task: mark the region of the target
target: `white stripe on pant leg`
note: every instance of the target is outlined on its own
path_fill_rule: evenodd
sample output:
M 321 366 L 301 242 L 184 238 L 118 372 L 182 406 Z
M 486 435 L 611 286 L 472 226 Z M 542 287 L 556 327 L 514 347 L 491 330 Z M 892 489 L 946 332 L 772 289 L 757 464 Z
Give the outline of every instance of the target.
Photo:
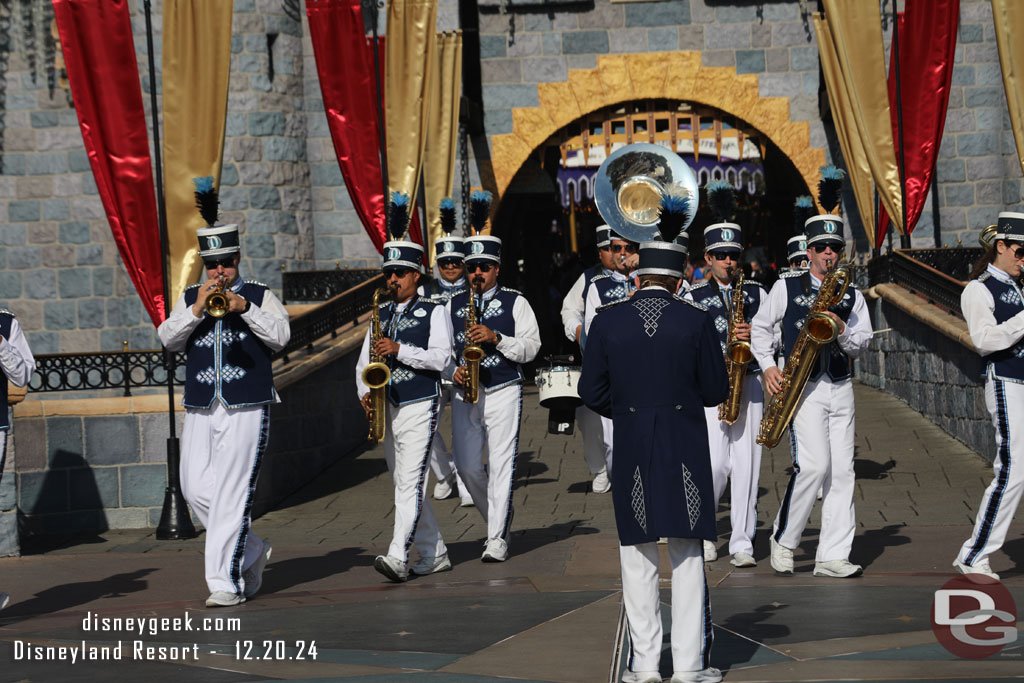
M 852 381 L 832 383 L 832 398 L 827 430 L 830 455 L 830 465 L 822 500 L 822 523 L 816 555 L 817 562 L 848 559 L 856 530 L 854 496 L 855 486 L 854 456 L 855 452 L 855 423 L 854 394 Z
M 996 427 L 997 453 L 993 463 L 994 477 L 984 494 L 972 536 L 961 549 L 960 556 L 967 565 L 975 565 L 985 560 L 991 554 L 1002 547 L 1024 491 L 1024 467 L 1020 466 L 1024 454 L 1024 431 L 1019 426 L 1024 415 L 1024 384 L 991 378 L 986 381 L 986 402 Z
M 705 580 L 702 543 L 701 539 L 675 538 L 669 537 L 668 550 L 672 568 L 671 585 L 671 605 L 672 619 L 670 636 L 674 673 L 702 670 L 708 665 L 702 664 L 710 654 L 712 636 L 708 632 L 710 613 Z
M 660 599 L 658 575 L 658 552 L 656 542 L 634 545 L 620 545 L 620 563 L 622 574 L 622 588 L 632 655 L 629 662 L 629 671 L 658 671 L 660 665 L 662 642 L 662 623 L 660 613 Z
M 457 393 L 452 403 L 453 453 L 456 467 L 476 507 L 486 522 L 488 518 L 488 478 L 484 463 L 485 435 L 483 423 L 484 406 L 487 400 L 485 392 L 480 391 L 477 404 L 466 404 Z
M 483 417 L 487 438 L 488 462 L 488 538 L 507 538 L 513 512 L 512 488 L 514 483 L 515 463 L 517 454 L 522 407 L 522 384 L 515 384 L 487 393 L 484 406 Z
M 748 374 L 744 386 L 741 412 L 736 422 L 728 430 L 731 454 L 730 515 L 732 530 L 729 545 L 730 554 L 744 552 L 753 555 L 753 545 L 756 532 L 757 514 L 757 496 L 762 447 L 755 442 L 763 412 L 763 390 L 758 374 Z

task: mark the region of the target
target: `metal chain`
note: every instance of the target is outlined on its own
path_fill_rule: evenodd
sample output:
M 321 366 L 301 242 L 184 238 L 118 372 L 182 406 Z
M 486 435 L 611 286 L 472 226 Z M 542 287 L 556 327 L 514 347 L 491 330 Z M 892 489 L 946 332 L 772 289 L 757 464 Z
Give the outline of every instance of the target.
M 459 129 L 460 178 L 461 184 L 461 212 L 462 224 L 467 235 L 468 233 L 468 211 L 470 196 L 469 163 L 468 162 L 468 137 L 467 126 L 465 122 L 461 122 Z

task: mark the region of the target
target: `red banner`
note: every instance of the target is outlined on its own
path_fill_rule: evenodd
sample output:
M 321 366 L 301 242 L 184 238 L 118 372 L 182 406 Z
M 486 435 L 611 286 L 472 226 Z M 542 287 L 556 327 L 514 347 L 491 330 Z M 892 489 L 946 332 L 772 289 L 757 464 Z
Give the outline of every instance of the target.
M 377 92 L 372 43 L 365 33 L 360 0 L 307 0 L 307 13 L 325 112 L 342 176 L 358 216 L 379 253 L 385 240 L 385 206 L 380 158 L 380 131 L 377 113 Z M 419 227 L 418 212 L 414 212 L 410 233 L 413 240 L 422 244 Z M 384 38 L 378 38 L 378 51 L 382 75 L 384 59 Z
M 53 4 L 74 104 L 99 195 L 124 265 L 155 326 L 164 320 L 162 260 L 152 168 L 145 115 L 128 4 L 127 0 L 54 0 Z
M 959 17 L 959 0 L 906 0 L 906 11 L 899 16 L 900 88 L 903 119 L 904 176 L 906 200 L 907 234 L 911 234 L 922 213 L 934 172 L 943 133 L 950 90 Z M 893 133 L 899 163 L 895 50 L 892 51 L 888 84 Z M 887 214 L 882 208 L 876 238 L 876 247 L 880 248 L 890 222 Z

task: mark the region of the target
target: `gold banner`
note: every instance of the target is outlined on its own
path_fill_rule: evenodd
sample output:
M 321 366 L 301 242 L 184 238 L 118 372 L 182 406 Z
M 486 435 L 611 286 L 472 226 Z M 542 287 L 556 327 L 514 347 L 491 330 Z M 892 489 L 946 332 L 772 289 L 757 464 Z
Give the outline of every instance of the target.
M 993 16 L 997 45 L 1009 115 L 1014 136 L 1019 163 L 1024 171 L 1024 80 L 1024 45 L 1013 38 L 1024 30 L 1024 4 L 1017 0 L 992 0 Z
M 441 235 L 439 203 L 444 198 L 452 195 L 458 137 L 461 87 L 462 51 L 462 36 L 460 31 L 436 34 L 437 48 L 436 57 L 433 61 L 434 71 L 431 77 L 431 100 L 423 163 L 423 184 L 427 223 L 424 237 L 429 265 L 434 263 L 434 243 Z
M 849 105 L 861 136 L 865 156 L 881 200 L 898 232 L 903 233 L 901 187 L 893 139 L 879 5 L 877 0 L 824 0 L 825 15 L 832 37 L 836 55 L 849 98 Z
M 871 173 L 858 124 L 849 100 L 849 93 L 843 80 L 833 40 L 827 22 L 816 12 L 813 17 L 816 31 L 820 60 L 833 119 L 845 161 L 849 179 L 865 229 L 871 244 L 875 244 L 876 227 L 874 217 L 873 186 Z
M 423 160 L 430 108 L 431 76 L 434 69 L 432 62 L 436 58 L 435 31 L 437 8 L 437 0 L 392 0 L 388 5 L 385 47 L 385 111 L 388 178 L 389 190 L 408 194 L 410 198 L 410 215 L 416 204 L 416 196 Z M 406 227 L 389 226 L 395 239 L 400 237 Z
M 219 189 L 225 134 L 231 47 L 233 0 L 164 0 L 162 54 L 164 176 L 169 250 L 170 298 L 172 305 L 188 285 L 196 281 L 202 268 L 195 232 L 205 224 L 195 207 L 192 178 L 200 176 L 213 176 Z

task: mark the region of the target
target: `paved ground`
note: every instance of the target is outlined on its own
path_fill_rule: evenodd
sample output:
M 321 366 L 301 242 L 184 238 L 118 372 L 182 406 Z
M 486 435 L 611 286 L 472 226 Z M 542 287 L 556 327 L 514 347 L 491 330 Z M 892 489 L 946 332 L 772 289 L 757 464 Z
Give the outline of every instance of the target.
M 51 538 L 33 547 L 34 555 L 0 561 L 0 588 L 12 594 L 12 603 L 0 616 L 0 681 L 198 681 L 323 680 L 484 682 L 505 678 L 523 681 L 602 682 L 615 675 L 620 603 L 616 542 L 610 497 L 591 494 L 578 437 L 546 436 L 546 415 L 528 393 L 515 495 L 517 509 L 511 559 L 502 565 L 479 562 L 485 530 L 474 508 L 460 508 L 456 499 L 434 503 L 455 564 L 454 571 L 397 585 L 387 584 L 372 570 L 372 556 L 386 550 L 391 528 L 391 492 L 382 457 L 374 450 L 346 459 L 254 526 L 275 548 L 260 596 L 241 607 L 212 611 L 203 609 L 202 538 L 186 542 L 158 542 L 146 531 L 110 532 L 99 537 Z M 818 519 L 811 518 L 794 577 L 777 577 L 767 564 L 767 534 L 758 535 L 756 569 L 735 571 L 725 558 L 707 566 L 716 636 L 712 663 L 727 671 L 726 681 L 937 680 L 1007 680 L 1024 677 L 1022 640 L 985 661 L 958 660 L 939 646 L 929 628 L 932 593 L 952 576 L 949 563 L 970 529 L 976 505 L 992 471 L 982 460 L 901 403 L 875 390 L 858 386 L 857 535 L 852 559 L 867 566 L 863 578 L 843 581 L 811 577 Z M 769 526 L 787 479 L 788 454 L 780 449 L 763 459 L 759 525 Z M 1024 599 L 1024 526 L 1017 524 L 993 564 L 1020 605 Z M 60 662 L 26 657 L 61 647 L 83 648 L 95 657 L 121 655 L 121 661 Z M 146 621 L 143 633 L 125 631 L 129 618 L 191 619 L 191 629 Z M 92 617 L 109 620 L 110 630 L 100 630 Z

